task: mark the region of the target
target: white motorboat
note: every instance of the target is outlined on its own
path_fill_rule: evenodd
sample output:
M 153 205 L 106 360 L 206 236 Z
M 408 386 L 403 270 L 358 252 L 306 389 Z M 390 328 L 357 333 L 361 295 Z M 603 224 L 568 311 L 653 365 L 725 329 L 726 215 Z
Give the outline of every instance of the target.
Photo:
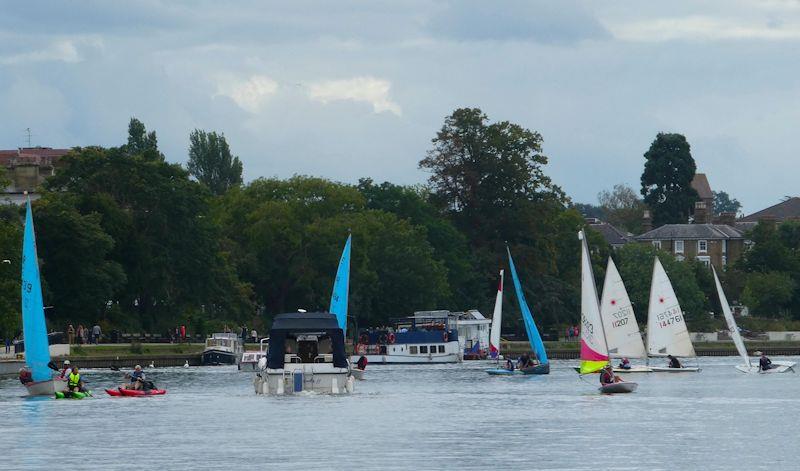
M 210 338 L 206 339 L 206 345 L 202 355 L 202 365 L 209 365 L 238 364 L 241 359 L 244 348 L 240 337 L 234 333 L 214 333 Z
M 243 352 L 238 367 L 239 371 L 252 372 L 258 371 L 259 367 L 259 362 L 262 358 L 266 358 L 269 338 L 265 338 L 260 341 L 258 351 L 247 351 Z
M 271 327 L 267 357 L 260 361 L 261 367 L 254 378 L 254 387 L 257 394 L 281 395 L 305 392 L 330 393 L 334 394 L 351 393 L 354 387 L 354 380 L 345 351 L 344 336 L 335 315 L 328 313 L 289 313 L 276 316 Z

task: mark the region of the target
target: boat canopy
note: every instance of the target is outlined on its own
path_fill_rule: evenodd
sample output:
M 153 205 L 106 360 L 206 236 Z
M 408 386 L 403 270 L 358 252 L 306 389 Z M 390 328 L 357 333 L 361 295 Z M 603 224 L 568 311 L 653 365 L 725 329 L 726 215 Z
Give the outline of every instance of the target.
M 340 368 L 347 368 L 348 364 L 345 350 L 343 330 L 339 327 L 337 318 L 334 314 L 326 313 L 290 313 L 276 315 L 270 331 L 270 338 L 267 357 L 268 361 L 267 368 L 272 369 L 280 369 L 284 368 L 286 340 L 300 334 L 317 334 L 330 338 L 333 357 L 334 366 Z

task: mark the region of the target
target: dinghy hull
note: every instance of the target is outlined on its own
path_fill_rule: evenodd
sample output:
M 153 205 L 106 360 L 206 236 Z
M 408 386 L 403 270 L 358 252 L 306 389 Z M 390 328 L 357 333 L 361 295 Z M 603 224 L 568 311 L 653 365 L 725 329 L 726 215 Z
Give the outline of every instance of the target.
M 526 368 L 523 368 L 519 371 L 526 375 L 540 375 L 549 374 L 550 370 L 549 363 L 544 363 L 546 364 L 542 364 Z
M 683 367 L 679 368 L 661 367 L 655 367 L 650 367 L 652 372 L 677 373 L 696 373 L 701 371 L 701 368 L 697 367 Z
M 616 367 L 612 368 L 614 373 L 652 373 L 653 371 L 652 367 L 640 366 L 636 366 L 629 369 L 625 369 Z M 580 372 L 580 367 L 574 367 L 575 371 Z M 599 369 L 598 371 L 592 373 L 599 373 Z M 591 372 L 587 374 L 592 374 Z
M 66 381 L 59 378 L 54 378 L 54 379 L 26 384 L 28 395 L 33 396 L 49 396 L 53 395 L 57 392 L 64 390 L 66 387 Z
M 356 368 L 351 368 L 351 375 L 357 380 L 364 380 L 365 370 Z
M 782 362 L 778 361 L 772 363 L 772 367 L 768 370 L 760 370 L 758 365 L 737 365 L 735 368 L 740 371 L 745 373 L 760 374 L 771 374 L 791 372 L 793 373 L 795 364 L 794 362 Z
M 504 376 L 521 375 L 525 374 L 519 370 L 510 370 L 503 368 L 494 368 L 485 370 L 487 374 L 492 375 Z
M 638 385 L 637 383 L 629 382 L 619 382 L 617 383 L 609 384 L 599 387 L 599 391 L 603 394 L 633 393 L 637 389 Z

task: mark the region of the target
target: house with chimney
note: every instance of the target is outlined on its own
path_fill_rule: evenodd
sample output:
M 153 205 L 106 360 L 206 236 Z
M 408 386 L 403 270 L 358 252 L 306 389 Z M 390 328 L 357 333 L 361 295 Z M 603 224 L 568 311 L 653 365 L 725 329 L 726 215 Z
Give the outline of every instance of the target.
M 699 199 L 695 204 L 694 211 L 689 224 L 667 224 L 656 228 L 652 228 L 652 219 L 649 211 L 645 211 L 643 223 L 646 232 L 633 238 L 639 243 L 650 244 L 657 248 L 673 254 L 677 260 L 695 259 L 709 266 L 713 265 L 717 270 L 722 270 L 725 266 L 738 260 L 746 248 L 746 239 L 744 231 L 736 225 L 735 213 L 723 213 L 716 217 L 713 216 L 713 194 L 705 174 L 696 174 L 691 186 L 698 192 Z
M 745 229 L 749 229 L 753 227 L 761 221 L 777 224 L 787 221 L 800 221 L 800 197 L 787 197 L 781 202 L 772 206 L 743 217 L 737 221 L 738 226 Z
M 46 147 L 29 147 L 9 150 L 0 150 L 0 164 L 5 168 L 6 176 L 11 182 L 0 194 L 0 203 L 9 204 L 23 204 L 25 200 L 25 192 L 29 193 L 32 199 L 38 198 L 37 189 L 47 178 L 54 175 L 63 165 L 62 158 L 69 153 L 71 149 L 57 149 Z

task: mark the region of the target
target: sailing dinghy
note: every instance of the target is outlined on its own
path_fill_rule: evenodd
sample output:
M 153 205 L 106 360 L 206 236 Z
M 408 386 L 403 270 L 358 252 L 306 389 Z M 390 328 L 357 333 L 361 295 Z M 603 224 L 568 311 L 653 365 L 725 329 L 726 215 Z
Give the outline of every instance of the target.
M 498 362 L 502 358 L 500 354 L 500 341 L 502 317 L 503 284 L 504 280 L 504 270 L 500 270 L 500 277 L 493 315 L 489 341 L 490 353 L 490 357 Z M 486 373 L 490 375 L 498 375 L 505 376 L 519 374 L 525 374 L 519 370 L 512 370 L 500 367 L 499 364 L 495 368 L 487 369 Z
M 793 372 L 794 362 L 774 361 L 771 368 L 767 370 L 761 370 L 758 364 L 752 364 L 746 350 L 745 346 L 730 308 L 715 269 L 711 266 L 717 292 L 723 313 L 728 326 L 729 332 L 737 350 L 743 360 L 743 364 L 735 367 L 736 369 L 745 373 L 761 373 L 765 374 L 782 373 L 789 371 Z
M 26 215 L 24 231 L 22 257 L 21 286 L 21 305 L 23 325 L 25 354 L 26 365 L 31 369 L 32 382 L 25 384 L 29 395 L 36 396 L 42 395 L 50 396 L 65 389 L 66 384 L 63 378 L 54 378 L 49 365 L 51 361 L 44 312 L 35 237 L 30 198 L 28 197 L 26 204 Z
M 340 260 L 338 267 L 331 297 L 329 312 L 335 315 L 339 326 L 342 330 L 343 335 L 346 339 L 347 318 L 349 295 L 350 263 L 351 245 L 352 235 L 348 235 Z M 365 370 L 351 365 L 350 373 L 356 380 L 364 380 Z
M 632 304 L 622 279 L 612 258 L 609 256 L 600 306 L 600 314 L 605 334 L 610 359 L 646 359 L 647 355 L 638 324 L 636 320 Z M 653 371 L 647 366 L 633 366 L 629 368 L 614 367 L 614 372 L 635 373 L 648 373 Z
M 581 363 L 578 371 L 581 375 L 600 372 L 609 362 L 609 353 L 598 301 L 597 292 L 587 245 L 585 234 L 582 229 L 578 234 L 581 244 L 581 302 L 580 357 Z M 601 385 L 599 391 L 606 394 L 634 392 L 637 387 L 637 383 L 621 382 Z
M 655 257 L 648 309 L 647 348 L 649 357 L 665 357 L 670 354 L 675 357 L 690 358 L 696 356 L 682 311 L 672 285 L 659 259 Z M 683 372 L 700 372 L 700 367 L 687 367 L 675 368 L 655 366 L 651 366 L 652 371 L 676 373 Z
M 549 362 L 543 342 L 525 298 L 517 272 L 508 247 L 507 252 L 509 260 L 509 265 L 516 294 L 522 315 L 526 331 L 531 348 L 535 356 L 539 363 L 533 366 L 521 369 L 522 374 L 549 374 L 550 370 Z

